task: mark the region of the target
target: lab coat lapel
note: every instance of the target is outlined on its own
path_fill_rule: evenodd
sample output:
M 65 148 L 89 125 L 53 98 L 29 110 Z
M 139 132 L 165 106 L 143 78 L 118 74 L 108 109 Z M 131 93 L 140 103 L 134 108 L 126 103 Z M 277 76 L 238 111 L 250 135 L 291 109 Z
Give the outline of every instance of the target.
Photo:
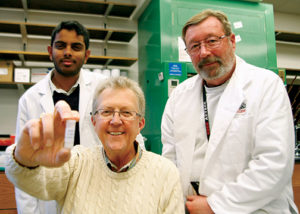
M 94 91 L 92 91 L 92 85 L 91 87 L 92 82 L 88 75 L 84 75 L 84 71 L 82 70 L 81 69 L 81 74 L 82 82 L 80 85 L 80 90 L 79 103 L 79 107 L 80 119 L 81 117 L 79 124 L 80 130 L 82 126 L 83 128 L 84 119 L 86 114 L 88 114 L 90 113 L 85 111 L 88 111 L 90 109 L 92 104 L 90 103 L 91 93 L 94 93 Z
M 41 80 L 38 84 L 39 84 L 39 88 L 38 90 L 41 98 L 40 99 L 40 104 L 43 110 L 43 112 L 50 113 L 52 113 L 54 110 L 54 104 L 50 87 L 49 86 L 49 81 L 51 77 L 51 73 L 53 72 L 49 72 L 47 75 L 47 77 Z
M 238 70 L 236 70 L 221 97 L 217 108 L 215 117 L 208 146 L 205 158 L 205 164 L 206 168 L 209 164 L 209 161 L 212 156 L 220 143 L 221 143 L 224 136 L 230 124 L 243 102 L 245 98 L 243 94 L 242 80 L 238 78 Z
M 181 174 L 182 183 L 184 187 L 183 190 L 187 191 L 190 181 L 191 169 L 193 157 L 199 124 L 204 124 L 204 118 L 200 116 L 202 109 L 197 107 L 201 105 L 201 98 L 202 79 L 198 74 L 195 80 L 192 86 L 188 89 L 190 95 L 181 97 L 180 106 L 180 111 L 176 112 L 177 122 L 175 127 L 175 138 L 177 141 L 177 148 L 176 153 L 178 161 L 177 162 L 177 166 L 180 170 Z M 184 195 L 188 194 L 184 191 Z M 193 103 L 195 105 L 190 105 Z M 202 135 L 204 135 L 204 130 Z

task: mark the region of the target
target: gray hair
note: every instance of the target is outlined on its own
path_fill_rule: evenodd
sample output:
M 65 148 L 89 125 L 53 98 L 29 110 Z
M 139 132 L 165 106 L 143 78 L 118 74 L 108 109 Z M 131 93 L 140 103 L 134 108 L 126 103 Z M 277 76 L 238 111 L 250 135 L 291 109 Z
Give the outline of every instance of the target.
M 142 115 L 143 118 L 145 114 L 145 99 L 144 94 L 141 88 L 138 83 L 126 77 L 115 77 L 113 78 L 109 78 L 100 83 L 100 84 L 97 88 L 94 94 L 92 114 L 94 115 L 95 111 L 97 110 L 98 104 L 98 99 L 101 93 L 106 89 L 129 89 L 134 92 L 138 100 L 138 113 Z
M 231 35 L 232 33 L 231 25 L 226 15 L 226 14 L 221 11 L 206 9 L 192 17 L 187 21 L 182 30 L 182 38 L 184 42 L 186 42 L 185 39 L 186 32 L 189 27 L 200 23 L 207 19 L 209 17 L 215 17 L 222 23 L 225 34 L 227 36 Z

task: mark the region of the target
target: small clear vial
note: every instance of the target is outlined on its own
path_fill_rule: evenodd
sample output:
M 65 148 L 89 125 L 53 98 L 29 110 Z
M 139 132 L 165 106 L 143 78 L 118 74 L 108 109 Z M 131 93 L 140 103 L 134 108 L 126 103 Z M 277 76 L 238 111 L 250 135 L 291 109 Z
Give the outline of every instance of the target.
M 73 146 L 74 145 L 75 131 L 76 120 L 67 120 L 66 123 L 65 135 L 64 142 L 65 140 L 64 145 L 64 147 L 67 148 L 71 149 Z

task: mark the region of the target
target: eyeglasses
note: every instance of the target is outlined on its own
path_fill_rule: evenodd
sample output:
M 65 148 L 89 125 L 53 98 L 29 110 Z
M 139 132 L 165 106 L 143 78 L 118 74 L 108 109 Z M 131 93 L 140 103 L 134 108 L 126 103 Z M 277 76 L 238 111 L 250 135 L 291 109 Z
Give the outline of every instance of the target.
M 186 48 L 185 49 L 189 55 L 194 55 L 198 54 L 201 48 L 201 45 L 204 44 L 205 48 L 211 50 L 219 47 L 223 38 L 228 37 L 225 35 L 218 37 L 217 36 L 211 37 L 208 38 L 199 42 L 195 43 L 190 46 Z
M 95 111 L 94 114 L 91 111 L 91 115 L 99 115 L 100 119 L 105 120 L 112 120 L 115 115 L 115 113 L 118 113 L 121 120 L 135 120 L 137 116 L 139 117 L 143 116 L 142 115 L 134 111 L 117 111 L 105 109 L 99 109 Z

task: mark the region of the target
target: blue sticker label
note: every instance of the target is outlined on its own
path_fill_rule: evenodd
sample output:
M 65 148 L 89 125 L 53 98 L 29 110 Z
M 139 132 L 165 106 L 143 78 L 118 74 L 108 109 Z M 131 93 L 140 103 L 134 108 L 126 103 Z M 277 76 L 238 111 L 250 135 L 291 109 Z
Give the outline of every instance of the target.
M 169 75 L 176 76 L 182 76 L 182 67 L 181 63 L 169 63 Z

